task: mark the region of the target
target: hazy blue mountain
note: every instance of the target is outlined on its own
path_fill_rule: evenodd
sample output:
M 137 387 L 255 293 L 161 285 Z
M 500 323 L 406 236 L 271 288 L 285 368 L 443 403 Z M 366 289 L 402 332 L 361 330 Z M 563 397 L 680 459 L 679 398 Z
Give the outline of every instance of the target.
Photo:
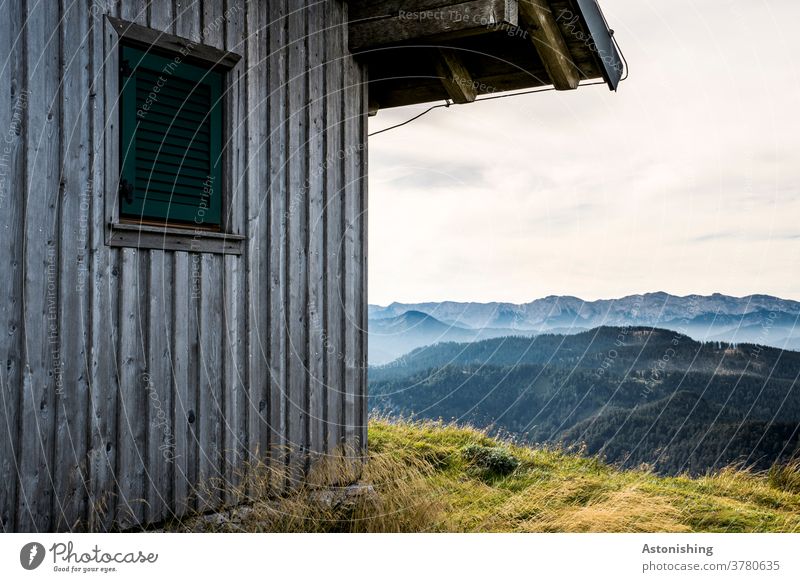
M 369 358 L 371 364 L 383 364 L 391 361 L 402 355 L 422 346 L 437 344 L 441 342 L 473 342 L 478 340 L 511 335 L 517 332 L 510 329 L 485 327 L 477 329 L 444 323 L 432 316 L 420 311 L 410 310 L 398 316 L 379 319 L 371 319 L 369 325 Z
M 393 303 L 385 307 L 371 305 L 369 309 L 370 331 L 380 332 L 379 322 L 396 318 L 408 312 L 418 312 L 431 316 L 443 324 L 465 330 L 506 330 L 506 335 L 552 333 L 570 334 L 601 326 L 651 326 L 675 330 L 699 340 L 715 340 L 735 343 L 748 342 L 789 349 L 800 347 L 800 303 L 767 295 L 753 295 L 739 298 L 718 294 L 708 296 L 692 295 L 681 297 L 659 292 L 607 300 L 586 301 L 572 296 L 550 296 L 524 304 L 437 302 L 411 304 Z M 370 350 L 376 349 L 375 357 L 369 356 L 372 363 L 384 362 L 402 355 L 401 349 L 431 345 L 431 334 L 412 333 L 409 329 L 407 342 L 395 336 L 390 347 L 370 336 Z M 435 341 L 461 341 L 453 335 Z M 490 335 L 475 335 L 480 339 L 494 336 Z

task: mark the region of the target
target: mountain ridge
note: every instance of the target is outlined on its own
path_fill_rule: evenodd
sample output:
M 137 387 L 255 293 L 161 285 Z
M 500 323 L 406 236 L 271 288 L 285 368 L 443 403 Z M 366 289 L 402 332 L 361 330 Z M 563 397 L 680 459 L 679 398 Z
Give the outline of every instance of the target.
M 699 340 L 716 340 L 734 343 L 749 342 L 787 349 L 800 347 L 800 302 L 763 294 L 755 294 L 737 297 L 722 294 L 677 296 L 664 292 L 655 292 L 610 299 L 585 301 L 577 297 L 552 295 L 521 304 L 501 302 L 436 302 L 406 303 L 394 302 L 385 307 L 369 305 L 369 315 L 371 348 L 376 348 L 376 358 L 370 358 L 371 363 L 384 363 L 401 355 L 398 351 L 384 348 L 379 328 L 392 319 L 412 311 L 426 314 L 452 329 L 501 330 L 508 335 L 520 334 L 529 335 L 552 332 L 573 333 L 602 326 L 652 326 L 679 331 Z M 418 347 L 432 344 L 430 334 L 414 338 L 413 330 L 407 330 L 408 336 L 402 347 Z M 483 335 L 475 334 L 480 340 L 497 334 L 487 332 Z

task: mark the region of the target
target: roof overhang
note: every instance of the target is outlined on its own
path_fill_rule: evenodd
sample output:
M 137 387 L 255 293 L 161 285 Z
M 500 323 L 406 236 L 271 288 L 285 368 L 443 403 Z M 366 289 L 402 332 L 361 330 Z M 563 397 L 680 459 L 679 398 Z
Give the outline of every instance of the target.
M 469 103 L 479 95 L 551 85 L 558 90 L 575 90 L 581 81 L 603 79 L 615 91 L 623 75 L 623 63 L 596 0 L 349 0 L 349 49 L 368 66 L 371 110 L 449 99 L 456 103 Z

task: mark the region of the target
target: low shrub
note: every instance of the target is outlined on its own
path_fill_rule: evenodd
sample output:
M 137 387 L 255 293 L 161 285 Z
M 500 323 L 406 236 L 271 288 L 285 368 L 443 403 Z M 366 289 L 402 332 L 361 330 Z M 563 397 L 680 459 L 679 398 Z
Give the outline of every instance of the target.
M 484 471 L 491 476 L 505 476 L 510 474 L 519 467 L 520 461 L 511 452 L 501 447 L 490 447 L 475 444 L 466 446 L 462 450 L 462 455 L 465 460 L 475 467 Z

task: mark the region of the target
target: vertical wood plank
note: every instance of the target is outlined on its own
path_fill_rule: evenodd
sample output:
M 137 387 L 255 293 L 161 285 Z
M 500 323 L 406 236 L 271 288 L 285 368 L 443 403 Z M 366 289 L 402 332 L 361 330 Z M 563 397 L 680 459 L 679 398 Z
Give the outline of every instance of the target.
M 288 65 L 287 84 L 289 109 L 288 126 L 288 186 L 289 202 L 287 210 L 288 246 L 288 316 L 287 329 L 289 337 L 288 356 L 288 417 L 290 464 L 293 470 L 300 466 L 306 449 L 307 418 L 308 372 L 306 364 L 308 360 L 308 206 L 309 197 L 307 137 L 308 133 L 306 23 L 308 9 L 300 9 L 288 13 Z M 293 471 L 293 478 L 297 477 L 297 473 Z
M 143 26 L 147 26 L 147 0 L 121 0 L 120 5 L 122 14 L 122 18 Z
M 270 462 L 277 466 L 286 462 L 286 375 L 285 356 L 287 347 L 286 334 L 285 289 L 286 257 L 286 163 L 286 41 L 285 0 L 278 0 L 269 3 L 270 49 L 268 61 L 269 83 L 270 171 L 269 187 L 270 205 L 270 310 L 270 351 L 270 403 L 269 407 L 270 429 Z
M 309 377 L 308 390 L 309 448 L 315 455 L 323 451 L 323 443 L 325 410 L 324 405 L 325 373 L 323 356 L 326 336 L 324 313 L 325 288 L 324 284 L 325 236 L 324 210 L 326 161 L 324 148 L 325 128 L 324 104 L 325 100 L 324 73 L 324 5 L 309 6 L 308 52 L 309 132 L 308 156 L 309 170 L 308 186 L 309 196 L 309 259 L 308 268 L 309 290 L 309 338 L 308 357 Z
M 118 49 L 116 35 L 106 23 L 102 12 L 92 12 L 92 58 L 93 86 L 90 92 L 94 102 L 92 121 L 92 171 L 93 181 L 91 211 L 92 222 L 91 289 L 90 404 L 91 433 L 89 469 L 90 477 L 89 528 L 94 531 L 109 531 L 116 517 L 117 495 L 117 482 L 115 472 L 118 445 L 117 436 L 117 400 L 119 384 L 118 363 L 118 339 L 119 319 L 118 300 L 119 278 L 119 251 L 105 246 L 105 223 L 117 199 L 109 193 L 115 191 L 118 180 L 118 143 L 106 137 L 114 134 L 117 116 L 116 99 L 108 99 L 107 95 L 118 95 L 117 61 L 113 56 Z
M 224 49 L 224 37 L 225 23 L 223 20 L 223 3 L 218 0 L 204 0 L 198 3 L 201 7 L 202 18 L 201 39 L 204 44 L 220 49 Z
M 63 71 L 61 97 L 62 166 L 60 179 L 61 193 L 59 281 L 59 355 L 62 373 L 56 384 L 55 489 L 57 513 L 55 529 L 62 531 L 85 527 L 88 492 L 87 446 L 90 423 L 88 417 L 88 372 L 86 347 L 89 343 L 89 300 L 86 282 L 86 262 L 88 255 L 89 201 L 92 194 L 89 161 L 89 128 L 88 85 L 89 53 L 85 49 L 88 31 L 88 9 L 84 3 L 62 1 L 61 35 Z
M 170 350 L 173 316 L 172 287 L 173 283 L 172 262 L 169 254 L 160 250 L 150 250 L 149 255 L 149 277 L 147 292 L 149 302 L 148 317 L 147 363 L 145 376 L 143 380 L 146 398 L 148 425 L 147 442 L 148 446 L 147 463 L 147 521 L 154 522 L 162 520 L 168 515 L 167 508 L 172 498 L 172 465 L 174 461 L 175 427 L 172 411 L 172 376 Z
M 358 161 L 360 153 L 355 149 L 360 142 L 359 118 L 360 114 L 360 82 L 359 70 L 353 59 L 347 57 L 344 66 L 345 99 L 344 122 L 345 143 L 344 192 L 344 203 L 345 223 L 343 236 L 344 270 L 345 340 L 344 354 L 345 376 L 344 382 L 345 406 L 345 443 L 349 452 L 356 448 L 356 425 L 358 421 L 356 413 L 356 395 L 358 390 L 359 376 L 357 352 L 360 333 L 358 327 L 361 307 L 357 303 L 360 295 L 361 271 L 358 248 L 360 244 L 358 237 L 359 203 L 359 190 L 360 182 Z M 345 47 L 347 45 L 345 29 Z M 345 22 L 347 18 L 345 6 Z
M 348 56 L 345 60 L 344 91 L 345 95 L 344 126 L 345 141 L 344 192 L 344 204 L 345 222 L 343 239 L 344 265 L 345 342 L 344 353 L 345 377 L 344 381 L 345 413 L 345 440 L 348 450 L 354 450 L 356 446 L 356 396 L 359 380 L 358 359 L 359 323 L 361 306 L 357 304 L 361 286 L 361 267 L 358 262 L 359 258 L 358 222 L 359 218 L 359 153 L 356 148 L 360 142 L 361 135 L 359 120 L 361 104 L 359 98 L 361 88 L 359 70 L 354 60 Z M 345 6 L 345 21 L 347 21 L 347 10 Z
M 149 251 L 126 248 L 121 252 L 121 287 L 119 293 L 120 322 L 119 329 L 119 374 L 120 380 L 118 404 L 117 438 L 119 445 L 116 470 L 119 490 L 117 509 L 117 523 L 120 528 L 126 528 L 143 523 L 146 518 L 147 496 L 149 492 L 147 469 L 149 413 L 146 385 L 147 379 L 146 370 L 148 350 L 146 344 L 149 338 L 147 311 L 149 307 L 148 295 L 149 261 Z M 147 25 L 147 9 L 145 0 L 131 0 L 120 3 L 120 16 L 124 19 L 143 25 Z
M 225 278 L 224 259 L 220 257 L 203 256 L 201 324 L 201 364 L 203 372 L 200 385 L 200 487 L 203 492 L 201 509 L 210 509 L 219 506 L 225 474 L 226 447 L 228 443 L 225 433 L 227 417 L 226 399 L 231 387 L 226 381 L 225 359 L 227 331 L 226 325 Z M 226 24 L 223 18 L 223 3 L 213 0 L 203 0 L 199 5 L 201 9 L 201 39 L 203 43 L 220 49 L 224 49 Z M 236 75 L 230 72 L 224 98 L 229 129 L 238 124 L 237 118 L 231 115 L 230 103 L 237 91 Z M 226 183 L 216 185 L 227 194 L 232 194 L 231 180 L 237 177 L 227 172 L 225 177 Z M 227 162 L 233 162 L 231 142 L 225 141 L 223 155 Z M 225 218 L 229 225 L 229 213 Z M 230 197 L 227 202 L 232 205 Z M 230 163 L 225 167 L 232 168 Z
M 0 483 L 0 532 L 16 532 L 16 517 L 18 481 L 17 451 L 20 446 L 18 409 L 21 389 L 22 346 L 21 342 L 22 326 L 22 286 L 23 246 L 22 242 L 23 208 L 17 188 L 25 182 L 25 120 L 27 116 L 28 98 L 23 57 L 21 2 L 12 2 L 4 18 L 0 19 L 0 52 L 7 59 L 0 68 L 0 87 L 6 88 L 0 94 L 0 126 L 8 139 L 0 153 L 0 248 L 4 249 L 5 259 L 4 275 L 0 279 L 0 322 L 0 383 Z
M 360 145 L 360 230 L 359 237 L 361 254 L 359 260 L 361 271 L 361 292 L 359 300 L 361 309 L 359 332 L 360 336 L 358 353 L 360 369 L 358 392 L 360 423 L 360 449 L 365 452 L 368 442 L 368 308 L 369 303 L 368 294 L 368 241 L 369 237 L 368 222 L 368 109 L 369 100 L 368 73 L 365 67 L 359 70 L 361 76 Z
M 248 448 L 247 412 L 244 383 L 247 368 L 245 360 L 246 326 L 247 311 L 245 305 L 246 269 L 241 256 L 224 256 L 224 315 L 225 343 L 223 355 L 224 408 L 225 412 L 224 437 L 224 479 L 226 484 L 225 503 L 232 504 L 239 502 L 238 492 Z M 230 177 L 226 186 L 229 194 L 229 217 L 227 221 L 232 232 L 244 233 L 248 186 L 248 123 L 249 109 L 247 88 L 249 83 L 250 67 L 248 46 L 242 43 L 250 8 L 241 1 L 228 6 L 227 17 L 223 23 L 225 32 L 225 49 L 242 53 L 243 58 L 230 74 L 230 90 L 227 96 L 231 132 L 230 141 L 226 147 Z
M 176 335 L 176 359 L 185 354 L 186 378 L 184 387 L 179 382 L 183 379 L 177 366 L 185 362 L 176 362 L 176 397 L 180 397 L 184 405 L 182 418 L 176 420 L 176 427 L 185 427 L 185 456 L 176 467 L 176 494 L 178 509 L 183 508 L 180 499 L 184 499 L 186 509 L 196 508 L 199 448 L 198 419 L 199 414 L 198 405 L 200 370 L 199 347 L 200 296 L 201 280 L 201 259 L 199 254 L 191 253 L 186 256 L 188 314 L 185 336 L 186 346 L 182 344 L 183 338 Z M 197 0 L 175 0 L 174 5 L 175 33 L 196 42 L 201 42 L 202 4 Z M 178 468 L 185 471 L 183 480 L 177 473 Z M 180 309 L 179 299 L 176 295 L 176 311 Z M 176 258 L 176 273 L 178 270 L 178 254 Z M 183 321 L 176 318 L 176 326 Z M 187 488 L 183 498 L 183 486 Z M 180 412 L 176 409 L 176 417 Z
M 25 368 L 22 390 L 21 421 L 20 433 L 24 438 L 18 451 L 18 462 L 21 478 L 18 508 L 18 529 L 22 531 L 49 531 L 53 528 L 54 474 L 53 460 L 54 414 L 56 380 L 60 377 L 57 328 L 58 308 L 58 244 L 57 221 L 59 201 L 59 121 L 60 109 L 58 97 L 59 73 L 59 35 L 52 32 L 58 28 L 59 3 L 28 4 L 25 25 L 26 65 L 29 95 L 26 140 L 26 163 L 24 245 L 23 335 Z
M 148 416 L 149 420 L 148 433 L 148 521 L 160 521 L 174 513 L 175 485 L 176 440 L 177 428 L 173 387 L 174 337 L 174 253 L 153 250 L 150 254 L 150 294 L 147 378 Z M 172 1 L 157 1 L 148 1 L 148 26 L 161 32 L 174 33 L 174 23 Z M 186 326 L 184 319 L 180 326 Z
M 193 426 L 189 421 L 194 418 L 194 389 L 190 384 L 189 367 L 191 346 L 190 335 L 191 323 L 194 319 L 191 309 L 190 266 L 190 255 L 185 252 L 175 252 L 173 280 L 174 292 L 173 291 L 172 358 L 173 424 L 175 428 L 175 440 L 173 472 L 173 507 L 176 514 L 181 515 L 190 509 L 192 484 L 194 479 L 193 463 L 189 460 L 194 458 L 195 442 Z
M 233 504 L 239 501 L 238 490 L 241 480 L 248 447 L 247 437 L 246 404 L 242 375 L 247 372 L 244 360 L 243 331 L 244 319 L 247 315 L 244 308 L 243 271 L 240 257 L 225 256 L 224 261 L 224 276 L 225 288 L 223 303 L 225 309 L 223 326 L 225 331 L 223 357 L 223 406 L 225 413 L 223 427 L 223 457 L 224 467 L 223 474 L 225 485 L 225 504 Z
M 147 11 L 147 0 L 122 0 L 120 3 L 120 12 L 123 19 L 145 26 L 148 24 Z
M 200 396 L 202 379 L 201 336 L 202 269 L 202 254 L 192 253 L 189 257 L 189 303 L 187 375 L 187 401 L 189 405 L 187 418 L 189 430 L 189 438 L 187 466 L 187 474 L 191 485 L 189 503 L 192 508 L 197 508 L 199 495 L 197 488 L 200 462 L 200 458 L 202 453 L 200 436 L 201 424 Z
M 189 39 L 195 42 L 201 42 L 201 5 L 198 0 L 176 0 L 175 3 L 174 17 L 176 34 Z
M 223 415 L 222 384 L 222 343 L 223 339 L 222 322 L 222 261 L 220 256 L 205 254 L 201 256 L 201 284 L 199 334 L 199 386 L 197 424 L 200 445 L 198 463 L 198 509 L 202 511 L 219 507 L 223 441 L 222 437 Z
M 172 0 L 151 0 L 149 4 L 149 26 L 156 30 L 172 34 L 174 34 L 175 23 L 172 10 Z
M 326 129 L 325 157 L 328 162 L 326 170 L 326 193 L 325 212 L 326 234 L 326 263 L 325 268 L 326 300 L 325 304 L 327 340 L 326 351 L 326 398 L 327 418 L 325 439 L 326 451 L 331 454 L 342 444 L 344 396 L 343 390 L 344 376 L 343 356 L 344 344 L 344 314 L 342 232 L 343 213 L 342 208 L 343 195 L 344 137 L 342 119 L 344 108 L 343 74 L 344 38 L 345 23 L 342 17 L 341 3 L 331 0 L 326 27 L 329 32 L 325 86 Z
M 270 154 L 267 129 L 269 92 L 266 62 L 269 46 L 267 4 L 263 2 L 251 2 L 248 7 L 247 52 L 248 81 L 247 86 L 247 126 L 248 144 L 247 167 L 247 229 L 248 242 L 246 258 L 247 266 L 246 316 L 248 320 L 247 329 L 247 374 L 248 464 L 253 467 L 260 462 L 269 449 L 269 425 L 270 403 L 268 391 L 269 366 L 270 249 L 269 245 L 270 215 L 270 199 L 268 195 Z
M 119 490 L 117 509 L 117 526 L 122 529 L 129 528 L 144 522 L 147 490 L 146 484 L 148 411 L 146 391 L 147 331 L 148 288 L 147 281 L 148 274 L 144 267 L 147 263 L 142 251 L 132 248 L 123 248 L 121 262 L 121 284 L 119 294 L 120 319 L 119 324 L 119 376 L 120 380 L 118 401 L 117 440 L 118 444 L 116 474 Z
M 248 119 L 251 113 L 248 108 L 248 88 L 251 67 L 247 44 L 243 42 L 248 14 L 244 2 L 237 0 L 228 7 L 223 25 L 225 39 L 224 44 L 227 50 L 239 53 L 243 58 L 229 74 L 229 87 L 226 95 L 230 122 L 230 132 L 226 150 L 230 170 L 230 175 L 226 187 L 229 195 L 228 204 L 228 231 L 239 235 L 244 232 L 246 217 L 248 178 L 247 168 L 248 160 L 247 152 L 248 146 Z M 260 88 L 261 95 L 266 90 L 266 84 Z

